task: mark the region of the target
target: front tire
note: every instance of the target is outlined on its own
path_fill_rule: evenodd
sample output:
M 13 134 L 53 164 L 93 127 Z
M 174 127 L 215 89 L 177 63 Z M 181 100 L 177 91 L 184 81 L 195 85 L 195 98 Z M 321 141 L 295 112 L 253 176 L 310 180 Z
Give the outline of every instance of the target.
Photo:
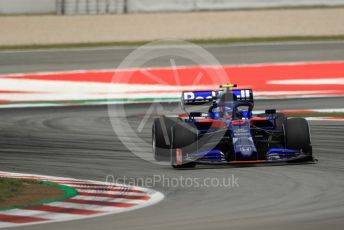
M 284 124 L 285 140 L 286 148 L 291 149 L 301 150 L 304 154 L 312 155 L 312 150 L 310 134 L 309 126 L 307 121 L 303 118 L 292 118 L 287 120 L 282 124 Z

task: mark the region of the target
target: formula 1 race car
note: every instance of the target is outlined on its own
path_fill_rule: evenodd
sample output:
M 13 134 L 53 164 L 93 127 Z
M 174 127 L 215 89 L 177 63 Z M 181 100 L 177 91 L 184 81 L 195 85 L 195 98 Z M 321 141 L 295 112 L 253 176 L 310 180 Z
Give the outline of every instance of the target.
M 253 115 L 254 99 L 252 89 L 236 89 L 236 85 L 232 84 L 221 85 L 219 91 L 206 91 L 182 92 L 181 108 L 187 113 L 176 116 L 161 116 L 154 120 L 152 131 L 152 145 L 155 161 L 170 161 L 173 168 L 188 168 L 193 167 L 197 164 L 231 164 L 285 162 L 309 162 L 314 161 L 312 150 L 309 126 L 307 121 L 303 118 L 288 118 L 284 113 L 278 113 L 274 110 L 266 110 L 264 114 Z M 187 110 L 187 106 L 192 109 Z

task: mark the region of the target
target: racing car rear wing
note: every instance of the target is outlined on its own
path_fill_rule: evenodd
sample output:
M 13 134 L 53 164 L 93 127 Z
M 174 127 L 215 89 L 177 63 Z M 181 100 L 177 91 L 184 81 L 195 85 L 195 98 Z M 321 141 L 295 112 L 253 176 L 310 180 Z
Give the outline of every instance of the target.
M 203 104 L 211 102 L 215 100 L 216 100 L 218 92 L 216 91 L 194 91 L 192 92 L 183 92 L 182 94 L 182 98 L 183 104 L 188 105 L 192 105 Z
M 236 90 L 218 91 L 203 91 L 183 92 L 182 95 L 182 101 L 184 105 L 200 105 L 215 101 L 220 98 L 223 94 L 225 92 L 227 92 L 230 97 L 230 99 L 229 100 L 245 102 L 249 102 L 253 103 L 254 102 L 253 95 L 253 91 L 250 89 L 234 89 Z

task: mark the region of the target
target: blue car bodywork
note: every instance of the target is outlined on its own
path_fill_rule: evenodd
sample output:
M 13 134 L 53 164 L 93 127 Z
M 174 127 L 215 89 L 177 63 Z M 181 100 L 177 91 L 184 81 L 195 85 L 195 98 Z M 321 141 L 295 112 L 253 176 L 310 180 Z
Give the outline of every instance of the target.
M 174 140 L 188 132 L 190 133 L 182 138 L 187 139 L 191 135 L 195 141 L 189 143 L 185 143 L 171 147 L 172 162 L 172 166 L 201 164 L 229 163 L 230 164 L 278 162 L 304 162 L 313 161 L 312 148 L 310 144 L 305 148 L 288 148 L 286 141 L 284 124 L 287 119 L 284 114 L 276 113 L 276 110 L 268 110 L 263 114 L 253 116 L 253 109 L 254 105 L 253 92 L 251 89 L 232 89 L 227 86 L 224 90 L 214 91 L 204 91 L 184 92 L 182 96 L 182 106 L 184 111 L 186 105 L 191 105 L 195 106 L 207 103 L 211 104 L 207 113 L 203 113 L 195 111 L 180 115 L 179 118 L 183 124 L 172 127 L 176 133 L 183 129 L 191 129 L 180 134 L 175 134 Z M 183 128 L 186 124 L 189 128 Z

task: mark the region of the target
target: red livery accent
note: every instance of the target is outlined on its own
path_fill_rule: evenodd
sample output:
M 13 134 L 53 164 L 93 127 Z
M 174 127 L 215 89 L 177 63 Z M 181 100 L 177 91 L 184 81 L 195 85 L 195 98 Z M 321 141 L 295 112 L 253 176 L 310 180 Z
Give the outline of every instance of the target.
M 227 123 L 223 121 L 218 120 L 214 120 L 212 123 L 212 127 L 217 128 L 223 128 L 227 127 Z
M 215 128 L 223 128 L 227 127 L 227 123 L 223 121 L 210 119 L 204 119 L 200 120 L 197 120 L 197 122 L 202 123 L 212 123 L 211 126 Z
M 260 121 L 267 120 L 267 118 L 265 117 L 254 117 L 250 119 L 250 125 L 252 126 L 254 123 L 254 121 Z
M 188 118 L 190 116 L 187 114 L 179 114 L 179 117 L 183 119 Z
M 211 123 L 215 121 L 212 119 L 199 119 L 201 120 L 197 120 L 197 122 L 202 123 Z
M 246 120 L 233 120 L 231 123 L 234 125 L 242 125 L 246 124 Z
M 182 150 L 179 148 L 177 148 L 176 151 L 176 165 L 182 165 L 183 162 L 182 157 Z

